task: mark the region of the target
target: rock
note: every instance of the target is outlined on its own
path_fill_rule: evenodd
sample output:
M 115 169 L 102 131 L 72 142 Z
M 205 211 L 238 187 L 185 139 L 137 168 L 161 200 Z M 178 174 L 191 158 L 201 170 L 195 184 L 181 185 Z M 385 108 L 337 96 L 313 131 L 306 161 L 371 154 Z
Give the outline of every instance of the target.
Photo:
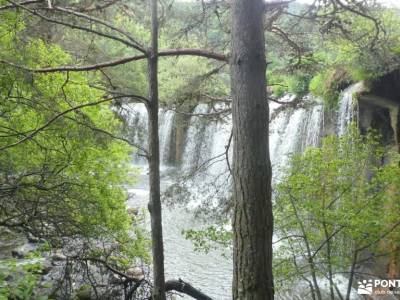
M 46 261 L 45 261 L 42 266 L 42 275 L 46 275 L 50 273 L 53 268 L 53 267 L 50 262 Z
M 21 259 L 25 257 L 26 253 L 23 252 L 19 249 L 15 249 L 11 251 L 11 253 L 12 257 L 16 258 Z
M 1 234 L 4 235 L 14 235 L 15 233 L 13 231 L 8 228 L 3 227 L 3 228 L 0 229 Z
M 110 283 L 113 284 L 122 284 L 124 280 L 118 275 L 113 273 L 112 273 L 110 277 Z
M 43 242 L 43 239 L 40 238 L 33 235 L 34 234 L 28 233 L 27 238 L 28 242 L 36 244 L 34 243 L 38 243 Z
M 137 216 L 139 212 L 139 209 L 137 208 L 131 207 L 127 209 L 127 213 L 131 216 L 134 217 L 132 216 Z
M 59 252 L 55 252 L 51 257 L 52 260 L 55 261 L 63 261 L 67 259 L 67 258 L 63 253 Z
M 77 290 L 76 294 L 76 298 L 79 300 L 91 300 L 92 298 L 91 291 L 91 287 L 88 285 L 83 285 Z
M 127 275 L 134 278 L 139 279 L 139 280 L 144 278 L 144 273 L 142 269 L 138 267 L 131 267 L 133 268 L 129 268 L 126 272 Z
M 15 258 L 21 259 L 24 258 L 29 253 L 35 250 L 37 246 L 31 243 L 27 243 L 11 251 L 11 255 Z
M 7 282 L 11 282 L 16 279 L 11 275 L 8 275 L 3 279 Z

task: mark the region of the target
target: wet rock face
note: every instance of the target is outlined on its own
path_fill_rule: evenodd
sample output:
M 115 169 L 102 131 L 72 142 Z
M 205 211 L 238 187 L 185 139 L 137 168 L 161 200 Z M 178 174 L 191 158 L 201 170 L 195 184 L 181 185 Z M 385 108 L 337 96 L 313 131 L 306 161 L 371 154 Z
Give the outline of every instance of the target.
M 400 70 L 396 70 L 383 76 L 371 83 L 370 94 L 377 95 L 384 98 L 390 99 L 400 105 Z
M 26 241 L 23 235 L 12 231 L 5 228 L 0 228 L 0 259 L 5 259 L 18 256 L 22 254 L 22 253 L 13 252 L 23 245 Z
M 190 115 L 176 114 L 173 120 L 173 126 L 171 132 L 170 140 L 169 141 L 170 145 L 168 153 L 166 153 L 166 163 L 172 165 L 179 166 L 183 159 L 183 155 L 187 134 L 188 129 L 190 125 Z
M 33 251 L 36 250 L 37 246 L 36 244 L 31 243 L 27 243 L 11 251 L 11 254 L 13 258 L 21 259 L 26 257 L 27 255 L 28 254 Z
M 372 82 L 368 91 L 359 95 L 358 100 L 358 119 L 361 132 L 365 132 L 369 128 L 376 129 L 381 136 L 383 145 L 392 146 L 393 150 L 400 152 L 400 70 L 396 70 Z M 400 273 L 400 260 L 397 255 L 381 257 L 366 265 L 362 266 L 364 272 L 376 274 L 383 278 L 397 278 Z M 398 251 L 398 246 L 389 240 L 381 243 L 383 251 L 391 252 Z M 387 209 L 393 209 L 390 205 Z M 390 189 L 395 187 L 389 187 L 388 193 Z
M 395 145 L 399 151 L 400 150 L 399 146 L 400 136 L 400 113 L 400 70 L 397 70 L 385 75 L 371 83 L 368 92 L 360 93 L 358 102 L 359 108 L 359 122 L 362 132 L 365 132 L 369 128 L 373 128 L 377 130 L 382 137 L 382 143 L 386 145 Z
M 382 137 L 382 144 L 387 145 L 392 145 L 395 141 L 394 134 L 394 130 L 392 127 L 390 112 L 390 108 L 384 107 L 369 103 L 368 101 L 360 100 L 359 103 L 359 111 L 358 118 L 360 129 L 362 133 L 366 133 L 369 128 L 372 128 L 378 131 L 378 132 Z

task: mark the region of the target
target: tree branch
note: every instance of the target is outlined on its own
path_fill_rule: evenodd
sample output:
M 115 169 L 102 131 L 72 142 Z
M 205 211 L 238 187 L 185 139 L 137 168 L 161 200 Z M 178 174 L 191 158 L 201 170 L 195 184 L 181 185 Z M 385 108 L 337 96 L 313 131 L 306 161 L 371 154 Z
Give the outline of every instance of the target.
M 69 9 L 58 6 L 54 6 L 50 11 L 57 11 L 73 15 L 77 17 L 85 19 L 91 22 L 97 23 L 102 25 L 124 36 L 130 40 L 133 44 L 131 46 L 137 50 L 143 53 L 146 53 L 147 51 L 142 45 L 133 38 L 130 34 L 119 28 L 118 28 L 111 24 L 105 21 L 86 14 Z
M 86 27 L 81 26 L 69 23 L 56 19 L 51 18 L 39 13 L 33 9 L 28 8 L 16 2 L 10 0 L 6 0 L 13 5 L 26 11 L 33 15 L 34 15 L 48 22 L 57 24 L 61 25 L 75 29 L 85 31 L 91 33 L 110 39 L 118 41 L 128 46 L 132 47 L 136 49 L 138 47 L 137 44 L 125 39 L 109 34 Z
M 112 0 L 102 4 L 95 4 L 95 6 L 93 7 L 89 6 L 84 8 L 77 8 L 79 11 L 84 12 L 82 11 L 87 12 L 101 10 L 102 10 L 109 7 L 110 6 L 115 4 L 121 0 Z
M 48 127 L 57 120 L 61 117 L 73 111 L 86 107 L 98 105 L 102 103 L 114 100 L 120 97 L 111 97 L 113 98 L 108 98 L 104 99 L 94 102 L 86 103 L 73 107 L 62 112 L 57 114 L 51 118 L 44 124 L 23 138 L 14 143 L 6 145 L 7 146 L 0 147 L 0 151 L 16 146 L 31 139 L 46 128 Z
M 0 63 L 8 65 L 15 68 L 34 73 L 41 73 L 64 72 L 78 72 L 87 71 L 98 70 L 102 68 L 115 66 L 125 64 L 134 61 L 142 60 L 147 58 L 147 54 L 141 54 L 143 55 L 130 56 L 106 62 L 91 65 L 83 66 L 69 66 L 53 67 L 38 69 L 27 68 L 27 67 L 16 64 L 15 63 L 0 59 Z M 174 56 L 197 56 L 201 57 L 210 58 L 220 61 L 227 61 L 228 57 L 225 55 L 217 53 L 208 50 L 185 48 L 180 49 L 171 49 L 161 50 L 157 55 L 161 57 Z
M 171 291 L 175 291 L 183 293 L 190 296 L 195 299 L 200 300 L 212 300 L 212 298 L 211 298 L 195 288 L 191 285 L 189 283 L 185 282 L 181 279 L 177 280 L 170 280 L 166 281 L 165 286 L 165 288 L 166 292 Z
M 0 11 L 3 10 L 15 8 L 18 8 L 19 5 L 28 5 L 42 2 L 42 0 L 27 0 L 29 1 L 25 1 L 23 2 L 17 3 L 18 5 L 11 4 L 9 5 L 2 6 L 0 7 Z
M 380 25 L 378 20 L 371 16 L 367 14 L 353 8 L 345 4 L 340 0 L 333 0 L 334 2 L 335 3 L 336 3 L 341 7 L 346 10 L 363 17 L 373 22 L 375 27 L 375 36 L 371 44 L 371 49 L 374 47 L 376 42 L 377 42 L 380 31 Z

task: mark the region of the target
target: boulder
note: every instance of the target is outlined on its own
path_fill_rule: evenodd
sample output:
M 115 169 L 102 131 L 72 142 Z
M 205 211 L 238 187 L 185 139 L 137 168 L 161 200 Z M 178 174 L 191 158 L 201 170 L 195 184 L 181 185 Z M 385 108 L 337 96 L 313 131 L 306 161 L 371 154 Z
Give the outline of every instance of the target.
M 27 243 L 11 251 L 11 255 L 15 258 L 21 259 L 26 257 L 27 254 L 35 250 L 37 246 L 31 243 Z
M 144 274 L 143 270 L 139 267 L 130 267 L 126 272 L 127 275 L 131 277 L 135 278 L 139 280 L 144 278 Z

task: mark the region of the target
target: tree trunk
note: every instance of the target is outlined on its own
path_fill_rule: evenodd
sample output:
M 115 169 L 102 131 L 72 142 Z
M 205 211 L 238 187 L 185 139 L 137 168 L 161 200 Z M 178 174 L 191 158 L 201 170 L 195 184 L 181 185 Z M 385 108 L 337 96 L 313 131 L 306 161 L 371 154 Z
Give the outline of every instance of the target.
M 263 24 L 264 0 L 234 0 L 232 10 L 232 45 L 231 70 L 233 129 L 234 142 L 233 163 L 234 196 L 235 204 L 233 221 L 234 241 L 234 256 L 233 299 L 248 299 L 269 300 L 274 298 L 274 294 L 272 270 L 272 242 L 273 222 L 271 198 L 271 165 L 269 155 L 268 126 L 269 112 L 266 94 L 266 66 Z
M 149 124 L 149 179 L 150 191 L 149 208 L 151 219 L 152 247 L 153 261 L 153 273 L 154 281 L 152 297 L 156 300 L 166 300 L 165 291 L 164 260 L 163 244 L 162 221 L 160 190 L 160 178 L 159 169 L 160 161 L 159 146 L 158 123 L 158 55 L 158 31 L 157 8 L 157 0 L 151 0 L 151 47 L 148 59 L 149 91 L 148 116 Z

